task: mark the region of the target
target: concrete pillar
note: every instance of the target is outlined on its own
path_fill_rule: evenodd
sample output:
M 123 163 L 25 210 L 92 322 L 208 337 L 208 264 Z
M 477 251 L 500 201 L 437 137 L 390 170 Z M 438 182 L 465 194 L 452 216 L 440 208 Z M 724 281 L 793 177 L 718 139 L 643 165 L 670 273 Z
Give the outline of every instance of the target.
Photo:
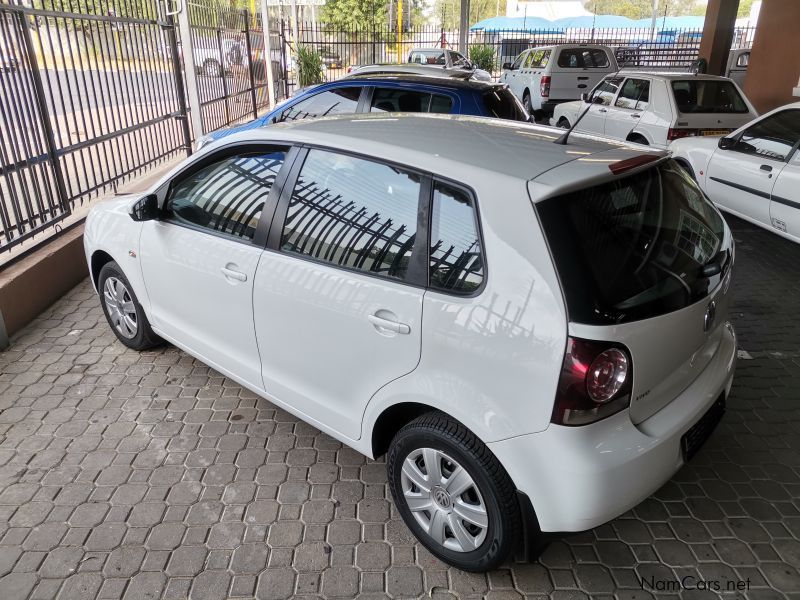
M 459 38 L 458 51 L 468 57 L 468 50 L 469 20 L 470 0 L 461 0 L 460 13 Z
M 762 113 L 784 104 L 798 100 L 793 94 L 793 88 L 800 85 L 800 52 L 797 47 L 797 33 L 800 26 L 800 2 L 796 0 L 767 0 L 762 3 L 745 81 L 745 92 L 758 111 Z
M 699 51 L 699 56 L 708 62 L 708 74 L 724 75 L 729 52 L 733 38 L 735 23 L 739 4 L 739 0 L 709 0 L 705 18 L 703 33 Z

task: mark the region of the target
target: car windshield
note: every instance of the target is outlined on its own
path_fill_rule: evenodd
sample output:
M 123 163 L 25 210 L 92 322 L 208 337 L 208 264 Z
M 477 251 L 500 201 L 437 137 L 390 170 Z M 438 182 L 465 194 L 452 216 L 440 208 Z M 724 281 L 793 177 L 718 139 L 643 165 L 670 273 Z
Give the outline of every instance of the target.
M 529 121 L 530 117 L 524 107 L 512 92 L 506 87 L 498 87 L 488 91 L 483 94 L 483 101 L 488 115 L 498 118 L 520 121 Z
M 537 208 L 562 284 L 571 320 L 591 324 L 618 323 L 653 317 L 683 308 L 703 298 L 721 281 L 730 255 L 723 244 L 724 223 L 719 213 L 704 196 L 693 180 L 671 159 L 643 172 L 539 202 Z
M 747 113 L 749 109 L 738 90 L 732 82 L 724 80 L 713 80 L 693 79 L 672 81 L 672 88 L 677 107 L 681 113 Z

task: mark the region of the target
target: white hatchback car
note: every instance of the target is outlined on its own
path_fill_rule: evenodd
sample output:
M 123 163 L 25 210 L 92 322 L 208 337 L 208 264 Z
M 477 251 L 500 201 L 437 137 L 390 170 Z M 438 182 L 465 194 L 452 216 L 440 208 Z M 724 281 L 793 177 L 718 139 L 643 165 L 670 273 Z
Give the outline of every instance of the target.
M 529 113 L 533 114 L 539 119 L 552 115 L 555 107 L 561 103 L 579 99 L 582 94 L 592 89 L 604 76 L 619 71 L 613 50 L 607 46 L 583 44 L 565 44 L 532 48 L 524 51 L 511 63 L 504 63 L 500 81 L 507 84 L 512 91 L 523 103 Z
M 696 180 L 712 201 L 724 210 L 796 242 L 800 242 L 800 122 L 800 101 L 775 109 L 741 128 L 729 136 L 718 139 L 688 138 L 674 142 L 669 146 L 675 158 Z
M 587 114 L 578 122 L 577 131 L 596 134 L 664 149 L 673 140 L 689 136 L 718 136 L 727 134 L 756 117 L 757 113 L 742 91 L 729 79 L 716 76 L 673 73 L 622 72 L 606 78 L 580 101 L 566 103 L 556 106 L 550 125 L 567 128 L 575 123 L 579 115 L 588 109 Z
M 166 339 L 266 399 L 370 457 L 387 454 L 388 481 L 398 512 L 423 545 L 445 562 L 473 572 L 496 568 L 523 539 L 528 550 L 539 547 L 547 532 L 580 531 L 600 525 L 639 503 L 669 479 L 698 449 L 722 416 L 735 365 L 735 335 L 727 319 L 733 248 L 730 230 L 690 177 L 664 153 L 578 136 L 561 146 L 551 128 L 474 117 L 370 115 L 293 122 L 234 134 L 188 158 L 144 196 L 103 202 L 91 210 L 85 229 L 86 257 L 108 321 L 122 344 L 140 350 Z

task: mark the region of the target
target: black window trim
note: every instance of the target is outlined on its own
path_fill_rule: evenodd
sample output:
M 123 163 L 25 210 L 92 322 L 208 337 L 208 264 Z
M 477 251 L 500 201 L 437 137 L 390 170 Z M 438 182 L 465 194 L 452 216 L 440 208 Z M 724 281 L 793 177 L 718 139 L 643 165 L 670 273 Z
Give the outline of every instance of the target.
M 756 157 L 761 160 L 769 160 L 780 163 L 788 164 L 800 148 L 800 140 L 797 141 L 787 153 L 784 159 L 761 155 L 754 153 L 738 150 L 735 146 L 727 150 L 748 156 Z M 787 108 L 775 112 L 769 115 L 765 115 L 759 118 L 755 122 L 751 121 L 748 125 L 732 138 L 738 143 L 747 131 L 767 119 L 778 115 L 783 112 L 796 111 L 800 114 L 800 108 L 787 107 Z
M 343 149 L 309 143 L 294 143 L 293 148 L 296 152 L 291 166 L 281 184 L 280 195 L 273 211 L 264 250 L 301 260 L 399 285 L 403 285 L 458 298 L 472 298 L 481 294 L 486 287 L 489 275 L 486 249 L 477 195 L 473 189 L 461 182 L 393 161 Z M 417 233 L 406 279 L 392 279 L 380 274 L 340 265 L 301 254 L 283 252 L 280 247 L 284 224 L 294 188 L 308 153 L 312 149 L 340 154 L 389 166 L 421 176 L 417 213 Z M 472 203 L 483 263 L 483 278 L 481 284 L 470 293 L 443 290 L 429 286 L 431 219 L 434 185 L 437 181 L 465 193 Z M 277 187 L 277 178 L 272 190 Z
M 279 114 L 271 119 L 271 123 L 276 123 L 287 122 L 285 121 L 277 120 L 282 117 L 286 111 L 291 109 L 301 103 L 314 98 L 322 94 L 345 88 L 359 87 L 361 88 L 358 99 L 356 109 L 354 113 L 335 113 L 338 114 L 356 114 L 363 111 L 363 104 L 366 94 L 366 89 L 369 85 L 356 80 L 341 80 L 341 84 L 337 85 L 330 85 L 324 89 L 320 90 L 316 90 L 308 95 L 300 97 L 282 107 Z
M 247 239 L 193 224 L 160 217 L 158 223 L 177 226 L 245 245 L 263 248 L 270 222 L 273 217 L 280 193 L 283 188 L 286 178 L 297 155 L 297 149 L 289 142 L 270 142 L 254 141 L 230 144 L 210 153 L 187 165 L 155 191 L 159 208 L 163 211 L 174 187 L 196 173 L 221 160 L 233 156 L 263 152 L 284 151 L 286 156 L 271 187 L 255 229 L 253 239 Z

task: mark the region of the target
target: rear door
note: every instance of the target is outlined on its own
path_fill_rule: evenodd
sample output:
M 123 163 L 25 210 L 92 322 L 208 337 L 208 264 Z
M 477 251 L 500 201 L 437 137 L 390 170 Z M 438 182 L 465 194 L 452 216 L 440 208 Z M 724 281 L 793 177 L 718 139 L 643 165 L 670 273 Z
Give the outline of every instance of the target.
M 550 100 L 574 100 L 580 98 L 581 94 L 589 91 L 606 75 L 614 71 L 612 59 L 607 51 L 601 48 L 569 47 L 560 49 L 551 70 Z
M 633 130 L 637 128 L 642 122 L 642 117 L 646 115 L 645 111 L 649 104 L 650 88 L 650 80 L 641 78 L 626 78 L 613 104 L 608 107 L 604 127 L 605 134 L 618 139 L 626 140 Z
M 385 384 L 415 369 L 420 357 L 422 305 L 426 273 L 424 245 L 416 243 L 420 197 L 430 194 L 426 177 L 374 160 L 314 148 L 301 155 L 282 195 L 270 233 L 268 244 L 257 270 L 253 293 L 255 331 L 261 355 L 264 389 L 309 418 L 352 439 L 359 439 L 363 412 L 372 395 Z

